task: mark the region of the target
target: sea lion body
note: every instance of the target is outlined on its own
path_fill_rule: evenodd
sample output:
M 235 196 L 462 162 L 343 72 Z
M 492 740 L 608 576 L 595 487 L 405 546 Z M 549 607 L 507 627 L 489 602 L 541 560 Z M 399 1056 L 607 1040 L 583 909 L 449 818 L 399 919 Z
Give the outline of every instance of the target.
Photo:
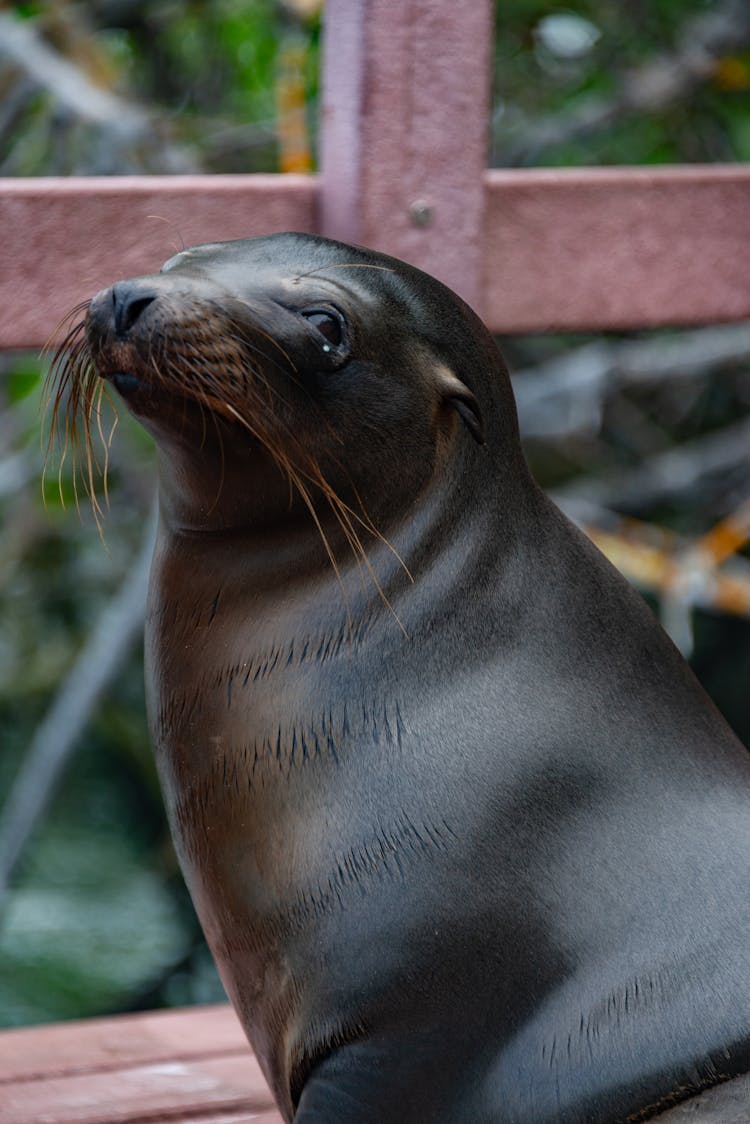
M 166 272 L 99 293 L 88 312 L 88 337 L 97 372 L 112 381 L 158 443 L 161 515 L 147 611 L 146 676 L 151 728 L 167 809 L 180 861 L 216 964 L 286 1119 L 305 1124 L 412 1122 L 551 1124 L 639 1120 L 750 1068 L 750 760 L 639 597 L 537 488 L 524 464 L 507 373 L 491 338 L 472 312 L 438 282 L 393 259 L 310 236 L 282 235 L 191 249 L 167 263 Z

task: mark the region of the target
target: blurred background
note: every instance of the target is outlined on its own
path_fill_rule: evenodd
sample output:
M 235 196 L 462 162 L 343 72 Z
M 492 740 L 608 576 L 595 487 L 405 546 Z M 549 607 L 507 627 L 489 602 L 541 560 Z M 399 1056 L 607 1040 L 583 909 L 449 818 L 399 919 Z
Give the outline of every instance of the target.
M 53 463 L 43 481 L 44 430 L 39 411 L 45 363 L 36 355 L 0 352 L 0 1026 L 214 1000 L 223 995 L 180 878 L 165 825 L 145 724 L 139 629 L 154 480 L 150 442 L 122 410 L 109 457 L 109 505 L 101 532 L 84 495 L 77 506 L 69 464 Z M 750 529 L 750 325 L 626 334 L 507 337 L 500 342 L 513 371 L 526 448 L 537 477 L 643 591 L 740 737 L 750 745 L 750 563 L 745 545 Z M 57 0 L 47 3 L 0 3 L 0 176 L 204 172 L 315 171 L 321 4 L 315 0 Z M 530 0 L 498 2 L 490 159 L 497 167 L 750 161 L 750 6 L 743 0 L 592 0 L 559 6 Z

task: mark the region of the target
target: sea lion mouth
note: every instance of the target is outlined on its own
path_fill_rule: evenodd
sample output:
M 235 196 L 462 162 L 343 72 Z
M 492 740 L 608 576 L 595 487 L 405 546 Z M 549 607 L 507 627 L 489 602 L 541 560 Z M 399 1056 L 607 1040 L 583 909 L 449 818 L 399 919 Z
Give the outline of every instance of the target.
M 138 393 L 146 392 L 150 395 L 158 395 L 159 391 L 153 384 L 145 383 L 143 379 L 130 372 L 117 371 L 112 373 L 101 373 L 100 377 L 112 383 L 121 395 L 125 398 Z
M 193 397 L 184 389 L 169 383 L 163 384 L 152 377 L 146 377 L 142 374 L 137 374 L 131 371 L 116 370 L 112 371 L 98 369 L 95 365 L 94 369 L 99 379 L 113 386 L 126 403 L 135 405 L 136 400 L 143 401 L 165 402 L 175 399 L 180 399 L 187 402 L 194 401 Z M 208 409 L 211 404 L 207 403 Z
M 88 379 L 112 386 L 145 426 L 178 431 L 189 441 L 189 420 L 197 410 L 203 434 L 211 416 L 251 432 L 273 422 L 269 408 L 267 367 L 270 361 L 252 338 L 252 325 L 241 325 L 215 301 L 172 300 L 168 295 L 158 294 L 131 301 L 124 313 L 112 296 L 118 285 L 97 295 L 87 308 L 82 327 L 81 354 L 88 352 L 90 371 L 84 371 L 81 364 L 74 374 L 71 390 L 82 387 L 84 411 L 93 391 Z
M 122 392 L 126 392 L 142 388 L 142 380 L 133 374 L 125 372 L 115 372 L 108 376 L 115 386 Z

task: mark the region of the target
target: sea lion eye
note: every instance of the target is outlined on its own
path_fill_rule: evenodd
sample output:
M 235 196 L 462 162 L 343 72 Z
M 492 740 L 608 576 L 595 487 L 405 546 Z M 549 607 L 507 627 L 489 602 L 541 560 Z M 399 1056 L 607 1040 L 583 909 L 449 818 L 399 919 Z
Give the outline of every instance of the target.
M 341 346 L 343 339 L 343 328 L 341 320 L 334 312 L 321 309 L 303 310 L 301 314 L 311 323 L 330 345 L 337 348 Z

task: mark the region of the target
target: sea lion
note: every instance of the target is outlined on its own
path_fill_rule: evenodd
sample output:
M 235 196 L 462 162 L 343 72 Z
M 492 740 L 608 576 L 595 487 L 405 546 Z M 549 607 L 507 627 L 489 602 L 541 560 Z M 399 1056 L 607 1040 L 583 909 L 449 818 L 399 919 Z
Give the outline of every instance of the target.
M 171 829 L 184 875 L 223 980 L 287 1122 L 329 1124 L 404 1122 L 563 1124 L 639 1121 L 750 1069 L 750 760 L 640 598 L 537 488 L 523 459 L 508 374 L 491 336 L 471 310 L 438 281 L 393 258 L 308 235 L 289 234 L 193 247 L 170 259 L 159 274 L 117 284 L 94 297 L 57 383 L 88 422 L 101 380 L 111 383 L 157 442 L 161 518 L 147 608 L 146 677 L 151 731 Z

